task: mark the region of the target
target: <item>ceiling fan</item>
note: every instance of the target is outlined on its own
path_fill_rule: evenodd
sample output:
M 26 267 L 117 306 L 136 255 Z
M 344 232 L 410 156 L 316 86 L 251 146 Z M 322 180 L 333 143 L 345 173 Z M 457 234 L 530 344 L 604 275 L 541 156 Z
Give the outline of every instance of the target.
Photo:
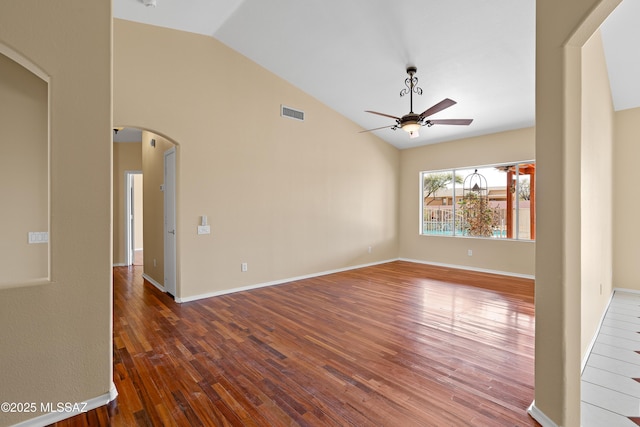
M 434 125 L 470 125 L 473 119 L 427 119 L 432 115 L 456 104 L 456 101 L 446 98 L 419 114 L 413 113 L 413 94 L 422 95 L 422 89 L 417 86 L 418 80 L 415 76 L 417 69 L 415 66 L 409 66 L 406 71 L 409 77 L 404 80 L 407 87 L 400 92 L 400 97 L 410 94 L 410 112 L 404 116 L 400 117 L 374 111 L 366 110 L 366 112 L 394 119 L 396 123 L 392 125 L 361 131 L 360 133 L 373 131 L 388 128 L 395 130 L 399 128 L 409 133 L 410 138 L 417 138 L 419 135 L 418 131 L 420 127 L 425 126 L 430 127 Z

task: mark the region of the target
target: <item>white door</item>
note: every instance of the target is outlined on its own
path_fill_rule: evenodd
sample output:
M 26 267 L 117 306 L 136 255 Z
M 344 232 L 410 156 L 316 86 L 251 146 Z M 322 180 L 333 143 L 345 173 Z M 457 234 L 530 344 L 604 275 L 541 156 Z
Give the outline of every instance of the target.
M 125 247 L 126 265 L 130 265 L 134 264 L 136 250 L 141 250 L 143 246 L 142 235 L 142 171 L 125 171 L 125 212 L 124 216 L 125 232 Z
M 166 292 L 174 296 L 176 295 L 176 197 L 176 158 L 175 147 L 164 153 L 164 200 L 165 222 L 164 255 L 164 287 Z

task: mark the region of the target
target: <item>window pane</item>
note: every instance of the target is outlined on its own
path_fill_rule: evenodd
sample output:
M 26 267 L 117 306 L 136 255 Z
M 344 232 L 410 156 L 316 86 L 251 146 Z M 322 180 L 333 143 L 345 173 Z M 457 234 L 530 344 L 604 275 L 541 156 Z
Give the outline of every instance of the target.
M 463 236 L 502 239 L 516 239 L 535 240 L 535 193 L 531 183 L 535 183 L 535 162 L 513 164 L 488 166 L 472 168 L 427 172 L 421 173 L 422 187 L 422 234 L 429 235 Z
M 453 171 L 443 171 L 439 172 L 422 173 L 423 203 L 423 216 L 422 233 L 428 235 L 453 235 L 454 231 L 453 192 Z
M 505 173 L 497 167 L 486 167 L 466 170 L 459 202 L 460 214 L 463 219 L 463 231 L 465 236 L 492 238 L 505 238 L 505 216 L 504 211 L 506 187 Z
M 518 174 L 517 178 L 518 190 L 517 216 L 518 220 L 518 239 L 530 240 L 535 239 L 535 226 L 532 209 L 532 204 L 535 194 L 532 195 L 532 178 L 535 178 L 535 165 L 531 164 L 518 164 Z

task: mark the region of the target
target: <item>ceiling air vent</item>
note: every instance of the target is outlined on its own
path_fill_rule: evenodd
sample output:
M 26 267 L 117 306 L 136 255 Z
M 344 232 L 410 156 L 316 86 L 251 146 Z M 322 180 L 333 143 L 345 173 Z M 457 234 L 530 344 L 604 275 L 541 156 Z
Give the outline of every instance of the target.
M 299 110 L 294 109 L 283 105 L 281 105 L 281 116 L 301 121 L 304 121 L 304 112 Z

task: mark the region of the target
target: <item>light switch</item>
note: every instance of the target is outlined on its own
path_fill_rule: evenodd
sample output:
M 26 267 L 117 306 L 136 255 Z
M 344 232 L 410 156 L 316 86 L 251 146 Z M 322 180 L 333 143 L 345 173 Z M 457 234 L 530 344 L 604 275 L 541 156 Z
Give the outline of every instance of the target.
M 197 231 L 199 235 L 204 234 L 210 234 L 210 225 L 201 225 L 196 229 L 199 231 Z

